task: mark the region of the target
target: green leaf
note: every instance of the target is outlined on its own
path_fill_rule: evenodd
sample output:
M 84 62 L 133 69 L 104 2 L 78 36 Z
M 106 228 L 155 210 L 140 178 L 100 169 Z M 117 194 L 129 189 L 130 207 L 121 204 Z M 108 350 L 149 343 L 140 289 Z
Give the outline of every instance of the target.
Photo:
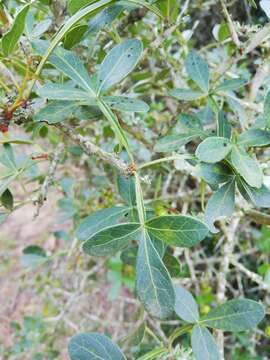
M 124 201 L 130 205 L 135 205 L 136 201 L 136 194 L 134 177 L 131 176 L 127 177 L 127 178 L 121 175 L 118 175 L 117 180 L 118 189 L 120 194 Z
M 219 137 L 213 136 L 214 137 L 209 137 L 206 139 L 201 143 L 199 145 L 196 150 L 196 156 L 202 161 L 208 163 L 214 163 L 218 162 L 222 160 L 229 154 L 232 149 L 232 145 L 229 140 L 223 137 Z
M 120 257 L 122 262 L 127 265 L 130 265 L 135 267 L 136 263 L 136 260 L 138 251 L 138 247 L 137 245 L 133 245 L 123 250 L 121 253 Z
M 66 35 L 64 41 L 64 48 L 66 49 L 70 49 L 74 47 L 75 45 L 79 44 L 86 34 L 86 33 L 88 29 L 88 25 L 80 24 L 76 24 Z
M 229 139 L 231 138 L 231 127 L 223 110 L 218 113 L 218 125 L 217 134 L 219 137 L 223 137 Z
M 27 29 L 27 23 L 26 26 L 26 33 L 30 40 L 36 39 L 40 37 L 42 35 L 48 30 L 52 23 L 52 20 L 50 19 L 45 19 L 45 20 L 38 22 L 36 26 L 31 29 Z M 34 19 L 33 20 L 34 22 Z
M 177 257 L 174 256 L 167 252 L 166 252 L 163 258 L 163 261 L 171 277 L 179 277 L 181 274 L 181 265 Z M 163 242 L 159 241 L 159 243 L 164 244 Z
M 6 189 L 2 194 L 0 197 L 0 201 L 3 207 L 4 207 L 9 210 L 11 210 L 13 209 L 14 201 L 13 196 L 10 190 L 8 189 Z
M 45 121 L 49 123 L 50 124 L 54 124 L 63 121 L 72 117 L 75 113 L 75 111 L 81 104 L 75 101 L 53 101 L 40 110 L 39 111 L 39 112 L 34 115 L 34 121 L 38 122 L 41 121 Z
M 109 52 L 103 61 L 100 67 L 98 74 L 98 93 L 103 92 L 112 86 L 119 82 L 131 72 L 137 64 L 142 54 L 143 48 L 141 41 L 136 39 L 130 39 L 132 40 L 127 40 L 116 46 Z
M 192 350 L 194 354 L 196 360 L 219 360 L 221 359 L 217 345 L 214 338 L 207 328 L 202 327 L 198 325 L 197 325 L 193 328 L 192 332 L 191 339 Z
M 205 94 L 199 91 L 195 91 L 190 89 L 174 89 L 169 91 L 169 95 L 170 95 L 180 100 L 186 101 L 190 101 L 195 100 L 205 95 Z
M 129 244 L 131 240 L 135 240 L 138 236 L 140 227 L 140 223 L 127 223 L 125 224 L 121 224 L 108 227 L 92 235 L 88 240 L 84 242 L 82 248 L 85 253 L 89 255 L 96 256 L 104 256 L 111 255 L 123 249 Z
M 130 147 L 126 137 L 125 133 L 120 125 L 118 118 L 115 114 L 110 108 L 103 100 L 101 97 L 98 101 L 98 104 L 99 108 L 102 112 L 111 125 L 120 144 L 121 145 L 125 148 L 128 154 L 131 159 L 134 157 L 131 153 Z
M 243 128 L 245 128 L 247 125 L 247 115 L 245 110 L 241 103 L 234 98 L 227 97 L 227 100 L 228 104 L 236 116 L 238 117 L 239 121 Z
M 268 128 L 270 125 L 270 89 L 269 89 L 265 97 L 264 102 L 264 108 L 263 113 L 265 125 Z
M 151 240 L 148 233 L 145 229 L 142 233 L 139 245 L 139 249 L 137 258 L 136 271 L 137 276 L 136 281 L 136 286 L 138 297 L 152 317 L 163 319 L 169 317 L 173 312 L 175 300 L 175 296 L 173 287 L 170 276 Z
M 23 249 L 23 255 L 21 258 L 21 262 L 23 266 L 32 268 L 32 270 L 48 261 L 49 258 L 46 254 L 45 250 L 39 246 L 35 245 L 30 245 Z
M 13 24 L 11 28 L 8 32 L 3 35 L 2 40 L 2 49 L 5 56 L 7 56 L 13 51 L 21 36 L 24 30 L 26 18 L 28 12 L 30 8 L 30 4 L 26 4 L 28 5 L 23 6 L 18 13 L 15 18 Z
M 0 140 L 0 144 L 11 144 L 28 145 L 33 145 L 34 142 L 30 140 L 22 138 L 17 138 L 17 137 L 15 138 L 5 138 Z
M 154 147 L 154 151 L 159 152 L 167 152 L 176 151 L 178 150 L 183 146 L 200 136 L 200 132 L 196 131 L 189 130 L 189 132 L 180 134 L 170 135 L 164 137 L 157 141 L 156 145 Z
M 131 334 L 127 334 L 129 335 L 121 341 L 121 342 L 125 344 L 126 348 L 128 346 L 130 347 L 128 348 L 140 345 L 144 338 L 146 330 L 146 323 L 144 322 L 138 326 L 133 330 Z
M 86 6 L 91 4 L 92 3 L 96 2 L 96 0 L 69 0 L 68 5 L 68 12 L 72 15 L 76 13 L 77 11 Z
M 231 216 L 234 210 L 235 206 L 235 179 L 225 184 L 211 196 L 207 204 L 205 212 L 205 221 L 209 228 L 211 232 L 215 233 L 219 230 L 214 226 L 214 222 L 221 217 L 227 217 Z
M 248 185 L 241 177 L 237 178 L 237 182 L 238 188 L 243 197 L 248 201 L 253 203 L 256 207 L 263 208 L 270 208 L 270 190 L 264 185 L 263 184 L 261 188 L 255 188 Z
M 142 6 L 146 8 L 162 19 L 163 19 L 163 15 L 162 14 L 157 7 L 149 3 L 149 1 L 139 0 L 124 0 L 128 3 L 133 4 L 138 6 Z
M 247 330 L 252 328 L 259 324 L 265 315 L 264 310 L 264 306 L 259 303 L 252 300 L 246 299 L 235 299 L 227 302 L 217 307 L 209 312 L 200 322 L 203 325 L 211 328 L 234 332 Z
M 174 286 L 176 298 L 175 303 L 175 308 L 174 308 L 176 313 L 180 318 L 189 323 L 195 323 L 199 321 L 199 313 L 198 306 L 194 298 L 191 293 L 179 285 Z
M 45 64 L 50 56 L 54 50 L 69 31 L 78 23 L 87 16 L 96 13 L 101 10 L 107 6 L 111 5 L 115 0 L 100 0 L 82 9 L 66 21 L 66 23 L 60 28 L 47 48 L 46 48 L 41 60 L 35 73 L 36 78 L 39 76 Z M 35 82 L 35 79 L 31 82 L 30 89 L 31 90 Z
M 88 93 L 82 90 L 71 87 L 68 85 L 62 84 L 64 85 L 58 84 L 47 84 L 40 88 L 39 88 L 37 92 L 40 97 L 46 98 L 50 100 L 71 101 L 79 101 L 83 103 L 91 105 L 95 105 L 96 103 L 95 98 L 91 97 Z
M 58 32 L 54 37 L 42 58 L 35 73 L 36 79 L 40 74 L 45 64 L 53 51 L 65 36 L 69 30 L 87 16 L 94 14 L 106 7 L 113 4 L 116 0 L 100 0 L 83 8 L 66 21 L 66 23 L 62 26 Z M 134 4 L 143 6 L 162 18 L 162 15 L 158 9 L 154 6 L 144 1 L 140 0 L 127 0 L 129 4 Z M 35 82 L 35 78 L 31 83 L 29 89 L 31 90 Z
M 257 9 L 257 6 L 255 0 L 248 0 L 248 3 L 253 7 L 256 9 Z
M 114 206 L 116 207 L 106 208 L 93 213 L 86 217 L 80 224 L 76 230 L 76 234 L 77 238 L 81 241 L 86 241 L 96 233 L 103 229 L 113 225 L 116 225 L 119 221 L 127 216 L 129 211 L 129 207 L 119 206 Z
M 68 346 L 68 350 L 69 356 L 71 360 L 126 360 L 124 355 L 118 346 L 114 343 L 106 336 L 101 334 L 95 333 L 80 333 L 72 337 L 70 341 Z
M 194 115 L 186 114 L 187 113 L 182 113 L 177 117 L 181 130 L 185 131 L 190 130 L 197 131 L 201 136 L 205 136 L 206 133 L 203 132 L 203 126 L 201 120 L 198 116 Z
M 90 96 L 94 97 L 96 96 L 94 84 L 87 71 L 80 59 L 72 52 L 64 49 L 59 46 L 50 56 L 48 60 L 51 64 L 68 77 L 74 81 L 77 85 L 85 90 Z M 38 40 L 32 43 L 32 44 L 36 52 L 40 55 L 46 54 L 48 51 L 47 47 L 48 43 L 42 40 Z
M 198 165 L 197 172 L 198 176 L 202 178 L 205 182 L 212 186 L 212 187 L 217 188 L 219 184 L 221 184 L 227 182 L 231 179 L 233 175 L 231 169 L 226 164 L 220 163 L 211 164 L 207 163 L 201 163 Z
M 94 85 L 88 73 L 80 59 L 73 53 L 69 51 L 65 50 L 59 47 L 49 58 L 49 62 L 54 65 L 57 69 L 61 71 L 67 76 L 71 79 L 79 86 L 88 92 L 91 96 L 95 96 Z
M 238 145 L 250 146 L 255 147 L 265 146 L 270 144 L 270 131 L 268 131 L 260 129 L 250 129 L 244 132 L 239 136 L 237 141 Z
M 210 77 L 208 64 L 204 61 L 200 55 L 194 51 L 190 52 L 186 60 L 185 64 L 187 72 L 190 77 L 199 87 L 206 94 L 209 90 L 209 79 Z
M 245 180 L 248 184 L 252 187 L 260 188 L 262 185 L 262 178 L 263 178 L 261 170 L 256 160 L 252 158 L 242 149 L 238 149 L 235 145 L 232 150 L 231 156 L 231 160 L 233 165 L 235 169 Z
M 105 96 L 107 97 L 103 97 L 104 101 L 112 108 L 116 110 L 128 112 L 147 112 L 149 111 L 149 107 L 144 101 L 132 98 L 121 96 Z
M 1 163 L 12 171 L 17 171 L 17 165 L 15 157 L 13 150 L 13 147 L 8 143 L 4 143 L 2 148 L 3 150 L 0 155 L 0 163 Z
M 246 85 L 247 81 L 243 79 L 232 79 L 228 80 L 224 80 L 221 84 L 216 87 L 214 91 L 216 92 L 223 91 L 229 91 L 236 90 Z
M 109 26 L 117 17 L 122 11 L 124 7 L 120 5 L 113 5 L 103 10 L 98 14 L 91 19 L 88 25 L 89 29 L 87 35 L 90 34 L 98 32 L 100 30 L 106 26 Z
M 18 174 L 11 174 L 6 176 L 0 180 L 0 196 L 2 196 L 2 195 L 9 187 L 12 182 L 16 179 L 17 175 Z
M 205 238 L 208 233 L 208 229 L 206 225 L 198 219 L 188 216 L 169 215 L 167 216 L 162 216 L 151 219 L 146 222 L 145 226 L 149 232 L 149 234 L 162 241 L 170 245 L 181 247 L 191 247 L 195 245 Z

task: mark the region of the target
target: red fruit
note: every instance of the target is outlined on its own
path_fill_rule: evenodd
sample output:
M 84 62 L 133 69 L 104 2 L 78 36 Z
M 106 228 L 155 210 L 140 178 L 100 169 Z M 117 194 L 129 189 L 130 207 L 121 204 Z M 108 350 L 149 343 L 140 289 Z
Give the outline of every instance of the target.
M 0 124 L 0 130 L 3 134 L 4 133 L 8 132 L 9 129 L 7 124 Z

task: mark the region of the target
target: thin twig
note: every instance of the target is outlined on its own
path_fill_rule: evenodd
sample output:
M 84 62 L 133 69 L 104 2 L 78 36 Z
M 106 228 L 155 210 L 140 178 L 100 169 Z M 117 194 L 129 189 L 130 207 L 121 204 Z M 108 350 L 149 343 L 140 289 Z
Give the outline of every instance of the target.
M 220 0 L 223 12 L 228 25 L 228 26 L 231 36 L 232 39 L 237 48 L 241 48 L 241 44 L 236 30 L 234 24 L 230 15 L 228 11 L 224 0 Z
M 89 139 L 79 134 L 75 134 L 75 129 L 66 124 L 62 124 L 58 123 L 58 124 L 54 125 L 62 132 L 76 143 L 81 146 L 85 153 L 90 156 L 97 155 L 100 159 L 109 164 L 115 167 L 122 173 L 126 175 L 128 174 L 128 170 L 129 166 L 120 159 L 114 155 L 105 151 L 96 145 L 92 143 Z
M 251 271 L 244 266 L 235 259 L 233 258 L 230 259 L 231 264 L 237 268 L 237 269 L 243 273 L 251 280 L 256 283 L 264 290 L 266 290 L 270 292 L 270 285 L 265 282 L 261 276 Z
M 47 198 L 47 195 L 49 188 L 52 184 L 54 180 L 55 174 L 57 167 L 58 163 L 59 163 L 64 146 L 61 142 L 57 147 L 53 155 L 53 157 L 49 168 L 48 173 L 43 183 L 38 196 L 36 200 L 34 200 L 34 202 L 37 206 L 34 218 L 38 217 L 40 210 Z

